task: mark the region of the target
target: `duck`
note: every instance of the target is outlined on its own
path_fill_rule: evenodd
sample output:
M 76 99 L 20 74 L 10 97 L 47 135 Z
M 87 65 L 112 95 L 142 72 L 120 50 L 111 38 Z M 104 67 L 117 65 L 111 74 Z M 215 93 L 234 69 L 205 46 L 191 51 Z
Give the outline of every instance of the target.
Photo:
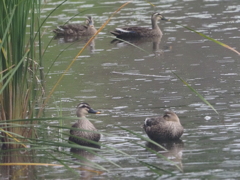
M 86 118 L 86 115 L 89 113 L 95 114 L 99 114 L 102 112 L 92 109 L 88 103 L 83 102 L 79 104 L 78 103 L 76 113 L 77 117 L 79 117 L 78 121 L 74 124 L 72 126 L 73 129 L 70 130 L 70 134 L 69 141 L 80 145 L 83 145 L 90 146 L 94 144 L 83 139 L 94 141 L 97 142 L 99 141 L 101 136 L 98 132 L 94 125 Z M 89 130 L 89 131 L 85 131 L 85 130 Z M 90 130 L 92 132 L 89 132 Z M 78 129 L 80 130 L 75 130 Z
M 53 30 L 54 33 L 58 36 L 90 36 L 94 35 L 97 31 L 95 27 L 94 28 L 94 24 L 93 17 L 92 16 L 88 16 L 86 20 L 86 24 L 85 25 L 79 24 L 70 24 L 58 26 L 57 29 Z
M 163 35 L 162 31 L 161 30 L 157 24 L 158 20 L 167 20 L 163 15 L 157 12 L 156 12 L 152 14 L 151 19 L 152 25 L 152 29 L 144 27 L 136 27 L 138 26 L 129 27 L 117 28 L 113 31 L 109 32 L 118 38 L 128 38 L 145 37 L 150 37 L 159 36 L 159 37 Z
M 144 122 L 143 128 L 150 139 L 154 141 L 160 142 L 164 141 L 179 140 L 182 135 L 184 131 L 184 129 L 180 122 L 180 120 L 175 112 L 171 111 L 165 111 L 163 116 L 154 117 L 150 118 L 146 118 Z

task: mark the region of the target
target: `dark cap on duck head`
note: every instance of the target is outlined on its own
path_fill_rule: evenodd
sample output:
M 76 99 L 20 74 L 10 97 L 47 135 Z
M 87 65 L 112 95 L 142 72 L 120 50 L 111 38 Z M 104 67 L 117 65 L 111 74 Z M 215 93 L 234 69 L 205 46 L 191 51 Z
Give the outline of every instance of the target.
M 88 109 L 88 113 L 96 114 L 100 114 L 102 112 L 99 111 L 95 111 L 97 110 L 92 109 L 88 103 L 83 102 L 79 104 L 78 103 L 77 108 L 87 108 Z

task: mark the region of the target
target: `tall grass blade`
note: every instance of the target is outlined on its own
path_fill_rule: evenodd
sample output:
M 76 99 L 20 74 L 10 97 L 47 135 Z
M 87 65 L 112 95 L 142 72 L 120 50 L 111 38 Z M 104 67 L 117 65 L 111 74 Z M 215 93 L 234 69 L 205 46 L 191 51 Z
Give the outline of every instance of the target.
M 182 25 L 169 19 L 166 20 L 169 21 L 173 23 L 189 30 L 196 33 L 197 34 L 207 39 L 220 45 L 238 54 L 239 56 L 240 54 L 240 52 L 239 52 L 233 48 L 228 45 L 221 42 L 215 39 L 203 34 L 204 33 L 201 33 L 189 27 L 185 26 Z
M 15 5 L 12 11 L 8 20 L 7 27 L 6 25 L 5 31 L 2 37 L 2 39 L 0 39 L 0 50 L 1 48 L 3 52 L 4 51 L 5 53 L 5 51 L 6 50 L 2 49 L 3 44 L 4 43 L 6 38 L 9 31 L 9 30 L 11 23 L 12 20 L 15 13 L 16 7 Z
M 146 0 L 144 1 L 148 3 L 152 6 L 155 7 L 156 7 L 154 4 Z
M 120 126 L 116 126 L 119 127 L 121 129 L 126 131 L 129 132 L 129 133 L 134 135 L 139 138 L 151 143 L 167 151 L 168 150 L 156 142 L 151 140 L 151 139 L 145 137 L 133 131 Z
M 135 45 L 135 44 L 130 43 L 129 41 L 125 40 L 115 37 L 113 38 L 116 39 L 130 45 L 136 48 L 141 50 L 142 51 L 147 53 L 148 54 L 150 53 L 148 52 L 144 49 L 140 48 L 140 47 Z M 111 36 L 105 36 L 108 37 L 113 37 Z
M 26 57 L 29 51 L 30 50 L 28 50 L 23 57 L 19 62 L 15 68 L 14 66 L 14 68 L 9 76 L 7 80 L 4 84 L 0 90 L 0 94 L 2 94 L 5 89 L 8 85 L 8 84 L 12 79 L 12 78 L 18 70 L 22 64 Z
M 16 134 L 3 130 L 5 129 L 0 128 L 0 132 L 1 131 L 7 135 L 8 136 L 14 139 L 16 142 L 21 144 L 21 146 L 24 146 L 22 147 L 27 148 L 27 146 L 25 144 L 21 143 L 22 142 L 13 136 L 13 135 L 18 136 L 20 135 Z
M 182 172 L 183 172 L 183 169 L 176 164 L 172 161 L 168 159 L 168 158 L 161 154 L 155 151 L 148 147 L 144 147 L 143 145 L 136 143 L 135 144 L 137 145 L 147 149 L 150 153 L 151 152 L 157 156 L 157 157 L 162 158 L 167 161 L 174 165 L 174 166 Z M 170 171 L 167 171 L 163 169 L 160 170 L 170 173 L 168 172 Z M 168 151 L 167 149 L 166 151 Z
M 239 52 L 233 48 L 219 41 L 215 40 L 215 39 L 203 34 L 204 33 L 201 33 L 189 27 L 185 26 L 182 25 L 176 22 L 171 20 L 172 19 L 165 19 L 165 21 L 168 21 L 180 26 L 185 28 L 196 33 L 197 34 L 207 39 L 209 39 L 209 40 L 214 42 L 228 49 L 229 49 L 234 52 L 238 54 L 239 56 L 240 54 L 240 52 Z M 155 7 L 155 5 L 145 0 L 147 2 L 152 6 Z
M 140 163 L 146 166 L 152 171 L 160 176 L 164 175 L 163 174 L 159 172 L 165 172 L 169 174 L 174 175 L 172 172 L 162 169 L 154 165 L 147 163 L 148 162 L 139 161 Z
M 31 166 L 64 166 L 60 164 L 56 164 L 42 163 L 20 163 L 14 162 L 16 163 L 12 162 L 14 163 L 0 163 L 0 166 L 9 166 L 16 165 Z
M 99 170 L 108 172 L 109 171 L 100 165 L 90 160 L 83 156 L 73 152 L 70 153 L 72 154 L 69 154 L 63 151 L 60 152 L 60 153 L 68 156 L 71 155 L 75 158 L 81 161 L 84 161 L 82 162 L 76 162 L 76 164 L 81 165 L 85 165 L 85 167 L 87 162 L 87 166 L 91 168 L 97 169 Z M 95 155 L 94 152 L 94 150 L 88 150 L 90 151 L 85 151 L 94 155 Z M 111 161 L 110 162 L 111 164 Z
M 47 154 L 53 158 L 53 160 L 60 162 L 58 163 L 60 163 L 67 169 L 73 173 L 77 175 L 78 175 L 77 172 L 76 172 L 71 168 L 62 160 L 58 158 L 57 158 L 50 153 Z
M 39 33 L 43 25 L 47 20 L 58 8 L 64 4 L 67 0 L 64 0 L 64 1 L 57 5 L 46 17 L 38 27 L 37 33 L 35 35 L 34 39 L 35 41 L 36 37 Z
M 193 92 L 206 104 L 213 109 L 216 113 L 217 115 L 218 113 L 217 111 L 206 99 L 193 88 L 185 81 L 179 76 L 175 73 L 173 71 L 172 73 L 180 80 Z
M 108 19 L 97 31 L 88 41 L 75 57 L 66 69 L 62 74 L 55 84 L 53 88 L 52 88 L 50 92 L 47 96 L 44 102 L 40 111 L 39 110 L 38 118 L 42 112 L 43 109 L 46 104 L 57 87 L 61 81 L 62 79 L 69 70 L 80 55 L 86 48 L 91 42 L 99 33 L 100 32 L 101 32 L 104 27 L 108 24 L 112 17 L 124 7 L 132 1 L 128 1 L 130 2 L 125 3 L 114 12 Z
M 12 69 L 15 65 L 12 66 L 4 70 L 0 73 L 1 74 L 5 72 L 6 72 L 4 76 L 0 79 L 0 83 L 1 83 L 8 77 L 9 77 L 12 72 Z M 10 71 L 10 69 L 11 69 L 11 70 Z

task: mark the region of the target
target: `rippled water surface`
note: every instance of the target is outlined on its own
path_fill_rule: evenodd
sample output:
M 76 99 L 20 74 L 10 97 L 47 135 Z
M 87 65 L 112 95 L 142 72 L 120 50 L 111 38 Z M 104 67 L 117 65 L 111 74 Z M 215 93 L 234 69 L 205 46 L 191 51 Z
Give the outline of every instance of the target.
M 239 179 L 240 151 L 239 153 L 240 141 L 239 100 L 240 86 L 239 70 L 240 66 L 239 55 L 200 36 L 182 27 L 169 22 L 161 21 L 159 25 L 164 34 L 161 40 L 137 40 L 130 42 L 146 51 L 125 43 L 113 42 L 113 38 L 109 32 L 116 27 L 132 25 L 150 26 L 150 17 L 153 12 L 160 12 L 173 21 L 192 28 L 204 34 L 222 42 L 240 51 L 239 41 L 240 37 L 240 5 L 238 0 L 162 0 L 160 1 L 150 1 L 156 6 L 152 7 L 147 1 L 134 1 L 117 13 L 89 47 L 81 54 L 62 80 L 48 106 L 46 116 L 57 116 L 60 106 L 64 116 L 75 116 L 75 106 L 82 101 L 88 102 L 95 109 L 102 110 L 102 115 L 90 115 L 89 118 L 95 119 L 94 123 L 99 130 L 104 133 L 112 133 L 111 137 L 104 135 L 101 140 L 102 143 L 125 152 L 142 161 L 166 170 L 171 171 L 173 175 L 165 173 L 160 177 L 137 161 L 116 153 L 100 152 L 106 158 L 120 165 L 122 168 L 114 166 L 102 158 L 89 154 L 84 156 L 110 170 L 102 175 L 90 174 L 80 170 L 78 174 L 87 179 L 151 179 L 155 178 L 170 179 Z M 177 113 L 185 130 L 181 143 L 166 145 L 168 152 L 161 151 L 163 155 L 172 160 L 182 168 L 183 173 L 170 163 L 146 150 L 147 148 L 158 149 L 126 131 L 119 129 L 117 125 L 121 126 L 142 135 L 146 136 L 141 127 L 146 117 L 162 114 L 165 109 L 172 109 Z M 58 25 L 63 24 L 78 13 L 82 12 L 70 21 L 76 23 L 84 23 L 86 15 L 92 15 L 95 21 L 95 25 L 98 29 L 120 5 L 126 1 L 76 1 L 71 0 L 64 4 L 52 14 L 44 26 L 46 30 L 43 40 L 46 46 L 53 35 L 52 30 Z M 62 38 L 52 40 L 45 56 L 45 71 L 50 70 L 47 79 L 47 91 L 50 91 L 57 80 L 87 41 L 87 39 Z M 80 177 L 65 168 L 41 168 L 45 175 L 45 179 L 75 179 Z M 174 72 L 188 83 L 213 105 L 219 114 L 218 115 L 177 78 L 172 72 Z M 47 0 L 43 12 L 43 18 L 62 1 Z M 69 126 L 75 122 L 69 121 L 64 121 L 65 125 Z M 63 150 L 69 152 L 67 148 Z

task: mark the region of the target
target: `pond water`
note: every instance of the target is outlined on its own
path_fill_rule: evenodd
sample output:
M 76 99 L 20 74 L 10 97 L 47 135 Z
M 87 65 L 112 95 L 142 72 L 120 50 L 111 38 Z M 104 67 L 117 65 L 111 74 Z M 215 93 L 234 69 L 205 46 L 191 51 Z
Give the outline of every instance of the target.
M 101 115 L 89 115 L 90 119 L 98 120 L 93 122 L 101 132 L 113 134 L 110 136 L 104 135 L 101 139 L 101 143 L 125 152 L 142 161 L 172 172 L 173 174 L 165 173 L 161 176 L 157 175 L 138 161 L 119 154 L 107 151 L 100 152 L 100 155 L 120 165 L 122 168 L 114 166 L 107 161 L 97 156 L 82 153 L 86 158 L 98 163 L 109 171 L 100 175 L 83 171 L 76 174 L 64 168 L 41 167 L 36 170 L 35 179 L 80 179 L 109 179 L 232 179 L 240 179 L 240 151 L 240 124 L 239 117 L 240 97 L 240 81 L 239 74 L 240 66 L 239 55 L 200 36 L 182 27 L 169 22 L 161 21 L 159 24 L 164 34 L 159 45 L 155 40 L 140 40 L 131 42 L 145 51 L 125 43 L 116 42 L 109 32 L 117 27 L 131 25 L 150 26 L 150 17 L 153 12 L 161 12 L 165 17 L 183 25 L 188 26 L 200 32 L 224 43 L 240 51 L 239 41 L 240 37 L 240 7 L 239 0 L 153 0 L 154 7 L 145 1 L 133 1 L 117 13 L 89 47 L 79 56 L 58 86 L 45 112 L 47 117 L 58 116 L 60 108 L 63 116 L 75 116 L 75 107 L 81 101 L 87 102 L 95 109 L 103 111 Z M 170 163 L 146 150 L 149 147 L 158 151 L 159 149 L 126 131 L 120 129 L 116 126 L 121 126 L 142 135 L 147 137 L 141 127 L 145 118 L 162 114 L 167 109 L 172 109 L 177 113 L 185 130 L 180 143 L 166 145 L 168 152 L 161 151 L 162 155 L 172 160 L 182 168 L 182 172 Z M 71 0 L 62 5 L 48 20 L 45 25 L 46 30 L 43 40 L 45 47 L 54 35 L 51 31 L 58 25 L 63 24 L 80 11 L 83 11 L 70 22 L 84 23 L 86 15 L 92 15 L 95 21 L 95 25 L 98 29 L 117 8 L 121 6 L 125 1 L 83 1 Z M 49 71 L 46 81 L 47 93 L 51 90 L 58 79 L 87 41 L 86 39 L 73 40 L 61 38 L 52 40 L 44 57 L 45 71 Z M 177 78 L 172 72 L 175 73 L 187 82 L 207 100 L 212 104 L 219 114 L 217 114 Z M 43 18 L 62 1 L 47 0 L 43 10 Z M 64 121 L 65 126 L 71 126 L 75 121 Z M 61 150 L 69 153 L 69 147 Z M 57 121 L 50 124 L 58 125 Z

